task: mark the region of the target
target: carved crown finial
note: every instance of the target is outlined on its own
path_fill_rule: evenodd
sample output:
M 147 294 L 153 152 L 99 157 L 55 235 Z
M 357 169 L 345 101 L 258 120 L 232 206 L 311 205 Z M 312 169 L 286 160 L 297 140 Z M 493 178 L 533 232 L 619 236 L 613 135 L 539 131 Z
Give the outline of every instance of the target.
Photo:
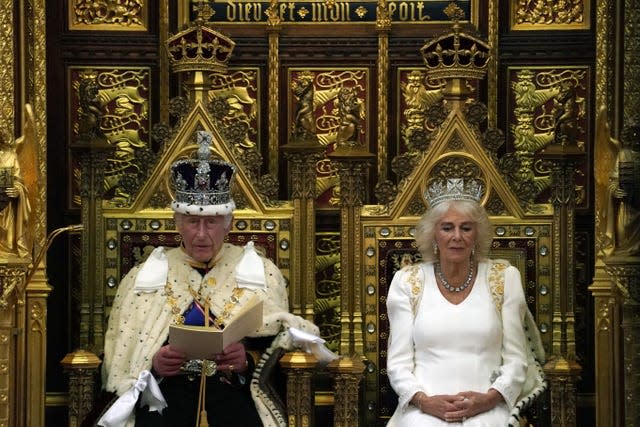
M 166 44 L 170 62 L 173 72 L 187 72 L 194 71 L 226 73 L 235 44 L 231 38 L 215 30 L 207 25 L 209 18 L 214 15 L 214 11 L 208 3 L 201 1 L 196 8 L 197 16 L 192 25 L 180 32 L 168 38 Z
M 452 31 L 427 42 L 420 50 L 430 78 L 443 79 L 459 78 L 463 79 L 480 80 L 484 78 L 491 55 L 489 45 L 481 39 L 462 31 L 458 22 L 464 18 L 464 11 L 451 2 L 444 12 L 454 21 Z
M 205 1 L 201 0 L 194 9 L 197 13 L 197 17 L 196 20 L 201 20 L 207 23 L 211 17 L 216 14 L 211 6 Z

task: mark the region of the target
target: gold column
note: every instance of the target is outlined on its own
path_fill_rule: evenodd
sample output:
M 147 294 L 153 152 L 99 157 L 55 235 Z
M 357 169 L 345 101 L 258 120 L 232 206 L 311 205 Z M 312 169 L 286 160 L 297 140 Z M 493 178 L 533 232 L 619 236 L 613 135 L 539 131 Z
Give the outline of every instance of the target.
M 292 192 L 291 197 L 294 209 L 294 215 L 291 233 L 295 236 L 294 247 L 291 248 L 290 293 L 291 308 L 293 313 L 301 316 L 310 321 L 314 321 L 315 281 L 315 233 L 316 229 L 315 216 L 316 164 L 322 157 L 325 148 L 314 140 L 305 142 L 293 142 L 282 147 L 284 154 L 290 165 L 289 175 L 292 183 Z
M 313 407 L 314 391 L 312 385 L 313 373 L 318 362 L 317 358 L 313 354 L 300 351 L 286 353 L 280 360 L 280 364 L 285 370 L 287 378 L 287 384 L 286 388 L 287 398 L 288 427 L 311 427 L 313 424 Z
M 594 165 L 596 225 L 595 229 L 596 245 L 595 277 L 589 289 L 594 297 L 595 315 L 596 426 L 601 427 L 640 426 L 639 392 L 639 349 L 636 343 L 640 338 L 638 285 L 640 254 L 633 241 L 638 232 L 637 213 L 640 209 L 640 191 L 638 181 L 638 107 L 640 103 L 640 83 L 637 77 L 640 67 L 636 58 L 640 34 L 638 28 L 640 13 L 634 0 L 617 1 L 603 0 L 596 3 L 596 133 L 594 155 L 597 160 Z
M 291 130 L 287 144 L 281 147 L 290 167 L 289 173 L 292 191 L 290 196 L 294 207 L 294 216 L 291 234 L 298 237 L 294 240 L 298 246 L 291 249 L 291 284 L 290 294 L 293 313 L 313 322 L 314 318 L 315 287 L 315 242 L 316 224 L 315 220 L 316 172 L 317 162 L 322 159 L 325 147 L 320 144 L 315 133 L 315 126 L 307 128 L 297 121 Z M 279 70 L 280 66 L 278 53 L 279 33 L 282 23 L 278 10 L 278 0 L 271 0 L 267 13 L 267 28 L 269 39 L 269 140 L 270 152 L 277 153 L 279 148 L 278 127 L 280 106 L 278 97 L 279 87 Z M 278 168 L 277 160 L 271 160 L 269 169 L 275 173 Z
M 25 417 L 27 413 L 26 378 L 27 355 L 25 334 L 26 322 L 24 291 L 28 265 L 15 262 L 10 264 L 0 264 L 0 404 L 0 426 L 25 425 Z M 44 381 L 44 377 L 39 377 L 40 380 Z
M 605 252 L 608 252 L 610 244 L 604 239 L 606 232 L 609 178 L 611 162 L 602 161 L 612 152 L 611 141 L 608 134 L 610 122 L 616 127 L 615 121 L 611 122 L 611 115 L 615 115 L 616 107 L 614 85 L 616 72 L 614 55 L 616 50 L 615 19 L 615 2 L 611 0 L 599 0 L 596 7 L 596 68 L 595 72 L 596 134 L 594 152 L 595 157 L 601 160 L 594 166 L 596 223 L 595 225 L 596 249 L 595 276 L 589 289 L 594 299 L 595 402 L 596 427 L 622 426 L 622 390 L 623 378 L 622 365 L 618 357 L 622 339 L 619 327 L 622 314 L 618 302 L 621 298 L 618 288 L 612 280 L 604 262 Z
M 595 340 L 594 347 L 596 373 L 595 378 L 595 390 L 596 426 L 600 427 L 611 426 L 623 426 L 622 420 L 623 396 L 623 366 L 618 356 L 622 347 L 622 335 L 618 326 L 622 321 L 622 314 L 618 301 L 622 299 L 620 292 L 603 263 L 597 261 L 595 275 L 592 284 L 589 288 L 594 299 L 594 335 Z
M 160 67 L 159 74 L 159 87 L 160 123 L 169 123 L 169 99 L 170 95 L 169 90 L 170 85 L 169 72 L 170 69 L 168 56 L 162 53 L 159 57 L 159 63 Z M 165 46 L 169 33 L 169 0 L 159 0 L 159 46 Z
M 266 12 L 267 18 L 267 25 L 266 29 L 268 36 L 269 53 L 268 72 L 268 141 L 270 153 L 278 153 L 280 142 L 279 135 L 279 114 L 280 110 L 279 101 L 279 88 L 280 84 L 279 77 L 280 68 L 279 55 L 279 35 L 281 28 L 281 20 L 278 8 L 278 0 L 271 0 L 270 5 Z M 278 171 L 278 156 L 270 156 L 269 161 L 269 173 L 277 175 Z
M 325 149 L 319 142 L 315 133 L 315 127 L 307 129 L 299 123 L 295 123 L 289 135 L 289 141 L 282 148 L 285 158 L 289 161 L 290 169 L 289 174 L 292 186 L 291 197 L 294 207 L 294 218 L 291 232 L 298 246 L 291 249 L 291 284 L 290 295 L 293 313 L 313 322 L 314 318 L 315 284 L 315 234 L 316 230 L 315 215 L 316 180 L 316 165 L 323 155 Z M 271 0 L 269 8 L 266 13 L 268 18 L 269 50 L 269 138 L 270 152 L 277 153 L 279 145 L 278 126 L 280 106 L 278 97 L 279 87 L 279 58 L 278 54 L 279 32 L 281 28 L 281 20 L 278 11 L 278 0 Z M 277 159 L 270 162 L 270 170 L 274 172 L 278 169 Z
M 499 23 L 499 0 L 489 0 L 488 9 L 488 26 L 487 39 L 490 50 L 490 54 L 493 60 L 489 62 L 487 69 L 487 85 L 488 109 L 487 114 L 488 128 L 497 128 L 498 87 L 497 78 L 499 63 L 498 47 L 499 39 L 498 33 Z
M 360 358 L 342 357 L 331 362 L 327 367 L 332 374 L 334 379 L 335 394 L 334 421 L 334 427 L 350 427 L 359 425 L 359 384 L 363 376 L 365 366 Z
M 377 139 L 378 143 L 377 162 L 378 180 L 383 181 L 387 179 L 386 169 L 387 165 L 388 125 L 388 115 L 389 71 L 390 67 L 389 62 L 389 34 L 391 30 L 391 20 L 389 13 L 388 5 L 386 0 L 378 0 L 376 22 L 376 29 L 378 33 L 377 83 L 377 97 L 378 101 L 377 112 L 377 122 L 378 130 Z
M 640 41 L 640 12 L 637 0 L 624 0 L 622 7 L 624 12 L 623 55 L 623 108 L 624 126 L 621 136 L 623 145 L 618 160 L 618 185 L 626 192 L 618 207 L 618 230 L 625 237 L 622 242 L 616 241 L 620 251 L 606 261 L 609 270 L 615 282 L 624 289 L 624 298 L 622 302 L 623 357 L 624 387 L 624 425 L 628 427 L 640 427 L 640 115 L 640 82 L 638 76 L 640 65 L 637 58 Z M 619 214 L 622 209 L 626 210 L 625 215 Z
M 563 146 L 556 144 L 548 147 L 543 156 L 552 163 L 552 184 L 553 191 L 551 198 L 554 209 L 553 224 L 553 255 L 553 292 L 552 343 L 551 356 L 544 368 L 550 382 L 552 425 L 566 427 L 576 425 L 576 384 L 582 369 L 576 360 L 574 303 L 575 299 L 575 257 L 574 253 L 575 217 L 575 205 L 574 174 L 580 157 L 584 155 L 575 145 Z
M 17 57 L 17 52 L 14 51 L 16 32 L 15 34 L 14 9 L 14 0 L 2 0 L 0 2 L 2 13 L 0 13 L 0 24 L 4 30 L 0 32 L 0 53 L 2 60 L 2 67 L 0 67 L 0 109 L 3 113 L 0 117 L 0 131 L 4 132 L 4 138 L 12 138 L 15 133 L 14 124 L 15 114 L 14 110 L 15 104 L 15 89 L 14 85 L 15 79 L 14 71 L 16 64 L 13 63 Z
M 71 148 L 80 152 L 79 156 L 81 167 L 81 184 L 80 193 L 82 202 L 81 207 L 81 216 L 84 229 L 91 231 L 82 234 L 81 245 L 83 253 L 81 279 L 84 284 L 83 289 L 87 290 L 86 294 L 81 295 L 79 344 L 81 348 L 97 352 L 101 351 L 104 345 L 104 287 L 103 278 L 99 276 L 100 267 L 104 261 L 102 247 L 103 247 L 104 225 L 99 219 L 102 215 L 102 199 L 104 184 L 104 172 L 109 152 L 113 149 L 104 138 L 98 136 L 92 140 L 79 142 Z
M 28 0 L 19 3 L 21 30 L 18 43 L 21 61 L 20 88 L 9 86 L 20 91 L 19 105 L 30 104 L 34 113 L 33 134 L 36 140 L 37 156 L 35 164 L 29 166 L 37 181 L 37 188 L 30 189 L 34 194 L 32 208 L 33 227 L 30 231 L 33 241 L 33 254 L 40 252 L 46 244 L 47 232 L 47 106 L 46 27 L 45 0 Z M 44 425 L 45 415 L 47 323 L 47 299 L 52 289 L 49 285 L 46 275 L 46 262 L 33 265 L 26 282 L 24 311 L 20 314 L 26 316 L 25 332 L 26 386 L 21 404 L 25 406 L 25 426 L 40 427 Z
M 624 375 L 623 392 L 621 398 L 624 405 L 624 414 L 623 421 L 619 424 L 628 427 L 640 427 L 640 403 L 637 398 L 640 394 L 640 383 L 639 379 L 640 369 L 640 257 L 614 257 L 607 259 L 607 269 L 616 284 L 621 288 L 623 297 L 621 301 L 622 311 L 621 322 L 623 350 L 621 371 Z
M 340 146 L 328 156 L 336 167 L 340 177 L 341 251 L 340 255 L 341 265 L 341 324 L 340 355 L 347 356 L 364 355 L 363 332 L 362 299 L 360 284 L 365 282 L 361 279 L 363 272 L 353 266 L 361 266 L 362 246 L 361 233 L 362 227 L 360 213 L 363 202 L 367 169 L 373 157 L 364 147 L 352 147 Z
M 62 359 L 61 364 L 65 371 L 69 376 L 69 392 L 68 427 L 76 427 L 81 425 L 84 419 L 93 409 L 95 380 L 98 374 L 97 369 L 101 361 L 95 354 L 83 350 L 79 350 L 68 354 Z
M 25 400 L 27 419 L 25 426 L 40 427 L 44 425 L 45 415 L 44 417 L 45 396 L 47 329 L 47 301 L 51 288 L 46 281 L 42 269 L 38 269 L 37 276 L 28 282 L 25 293 L 26 305 L 26 322 L 25 326 L 26 338 L 26 351 L 23 355 L 27 361 L 26 370 L 26 383 Z

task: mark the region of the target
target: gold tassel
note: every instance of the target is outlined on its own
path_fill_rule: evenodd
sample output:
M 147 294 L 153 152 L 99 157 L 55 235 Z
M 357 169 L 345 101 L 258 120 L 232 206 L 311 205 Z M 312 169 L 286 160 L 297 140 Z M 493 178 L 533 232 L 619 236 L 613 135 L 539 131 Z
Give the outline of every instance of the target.
M 200 412 L 200 419 L 199 426 L 197 427 L 209 427 L 209 425 L 207 419 L 207 414 L 206 410 L 204 410 Z
M 198 401 L 198 414 L 196 422 L 196 427 L 209 427 L 207 416 L 206 405 L 206 364 L 204 360 L 202 364 L 200 385 Z M 205 301 L 204 308 L 205 317 L 204 322 L 205 327 L 209 327 L 209 320 L 210 302 L 208 297 Z
M 203 363 L 201 374 L 200 387 L 199 391 L 198 404 L 197 414 L 196 427 L 209 427 L 207 417 L 207 413 L 205 408 L 206 388 L 206 383 L 205 364 Z
M 209 328 L 210 324 L 210 300 L 208 296 L 205 301 L 204 308 L 204 326 Z

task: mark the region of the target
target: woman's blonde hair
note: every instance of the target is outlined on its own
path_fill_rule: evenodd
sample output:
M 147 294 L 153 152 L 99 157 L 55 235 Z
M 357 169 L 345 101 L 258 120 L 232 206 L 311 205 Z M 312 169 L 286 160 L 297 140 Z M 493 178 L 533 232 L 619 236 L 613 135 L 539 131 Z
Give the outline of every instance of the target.
M 493 237 L 491 233 L 491 224 L 487 213 L 483 206 L 475 202 L 470 201 L 448 200 L 440 203 L 428 210 L 417 223 L 415 240 L 419 250 L 422 255 L 423 261 L 428 262 L 435 261 L 437 256 L 434 250 L 435 243 L 435 230 L 437 225 L 448 211 L 452 209 L 468 217 L 477 226 L 477 238 L 475 244 L 475 259 L 479 261 L 486 259 L 488 257 Z

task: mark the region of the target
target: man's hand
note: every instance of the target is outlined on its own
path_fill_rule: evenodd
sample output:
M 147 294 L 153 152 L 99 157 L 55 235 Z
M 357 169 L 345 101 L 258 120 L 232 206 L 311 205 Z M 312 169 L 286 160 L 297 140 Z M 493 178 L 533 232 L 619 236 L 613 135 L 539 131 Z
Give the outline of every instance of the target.
M 180 368 L 186 359 L 185 353 L 172 349 L 168 344 L 159 349 L 153 357 L 152 361 L 153 371 L 156 376 L 167 377 L 176 375 L 180 373 Z
M 218 371 L 225 371 L 239 373 L 246 371 L 248 367 L 245 348 L 243 344 L 239 342 L 228 345 L 222 353 L 218 354 L 215 359 Z

